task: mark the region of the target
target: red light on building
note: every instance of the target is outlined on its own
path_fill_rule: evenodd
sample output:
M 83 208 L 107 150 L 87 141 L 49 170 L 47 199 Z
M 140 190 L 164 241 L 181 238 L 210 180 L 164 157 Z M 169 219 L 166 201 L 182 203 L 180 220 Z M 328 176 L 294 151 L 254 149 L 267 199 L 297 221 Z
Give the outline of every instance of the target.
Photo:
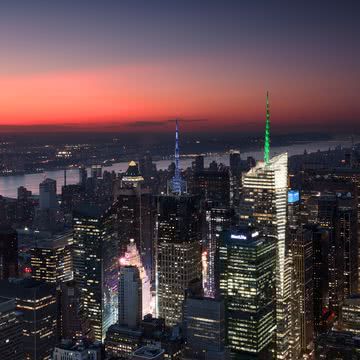
M 31 274 L 32 273 L 32 269 L 29 267 L 25 267 L 23 271 L 24 271 L 25 274 Z

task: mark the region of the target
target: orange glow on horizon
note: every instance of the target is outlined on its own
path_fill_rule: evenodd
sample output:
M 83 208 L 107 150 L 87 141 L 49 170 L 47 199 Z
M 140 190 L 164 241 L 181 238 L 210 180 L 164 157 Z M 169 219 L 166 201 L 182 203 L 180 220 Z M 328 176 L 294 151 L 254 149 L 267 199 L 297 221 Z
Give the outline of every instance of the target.
M 194 61 L 192 67 L 174 63 L 166 63 L 155 65 L 135 64 L 131 66 L 120 66 L 111 68 L 18 75 L 0 75 L 0 125 L 14 126 L 45 125 L 73 125 L 92 128 L 100 127 L 104 124 L 137 131 L 136 122 L 161 122 L 176 117 L 191 119 L 206 119 L 206 123 L 200 121 L 192 123 L 191 127 L 199 129 L 211 127 L 215 128 L 240 122 L 248 125 L 261 124 L 264 118 L 265 91 L 261 82 L 245 69 L 234 73 L 229 69 L 214 73 L 211 62 Z M 317 95 L 320 89 L 314 86 L 309 90 L 307 82 L 302 79 L 289 83 L 280 77 L 274 90 L 270 91 L 271 111 L 272 117 L 279 125 L 286 121 L 289 126 L 296 125 L 296 121 L 300 119 L 308 123 L 315 119 L 327 119 L 347 115 L 354 119 L 358 114 L 348 107 L 350 101 L 345 94 L 330 93 L 327 97 Z M 266 83 L 273 82 L 269 78 Z M 336 95 L 337 101 L 332 101 Z

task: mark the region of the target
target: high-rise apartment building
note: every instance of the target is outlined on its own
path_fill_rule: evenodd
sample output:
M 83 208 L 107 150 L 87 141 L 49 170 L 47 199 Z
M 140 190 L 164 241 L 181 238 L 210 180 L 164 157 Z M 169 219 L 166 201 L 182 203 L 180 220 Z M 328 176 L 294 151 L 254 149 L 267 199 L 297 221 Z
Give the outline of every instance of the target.
M 238 228 L 223 234 L 220 249 L 220 290 L 225 302 L 225 308 L 227 327 L 226 331 L 227 343 L 235 358 L 246 358 L 263 359 L 270 358 L 269 347 L 273 340 L 276 327 L 275 308 L 275 294 L 276 246 L 276 238 L 272 235 L 264 235 L 250 228 Z
M 85 318 L 89 320 L 91 329 L 96 340 L 101 341 L 105 338 L 106 331 L 109 326 L 117 321 L 118 315 L 118 270 L 119 258 L 118 241 L 114 227 L 115 225 L 113 209 L 102 209 L 98 207 L 85 206 L 76 210 L 73 217 L 74 229 L 74 278 L 81 290 L 81 309 Z
M 55 285 L 48 284 L 31 279 L 13 279 L 11 280 L 4 280 L 0 282 L 0 297 L 16 301 L 16 309 L 21 315 L 22 320 L 21 323 L 24 358 L 30 360 L 50 360 L 57 338 L 57 327 L 58 311 L 56 289 Z

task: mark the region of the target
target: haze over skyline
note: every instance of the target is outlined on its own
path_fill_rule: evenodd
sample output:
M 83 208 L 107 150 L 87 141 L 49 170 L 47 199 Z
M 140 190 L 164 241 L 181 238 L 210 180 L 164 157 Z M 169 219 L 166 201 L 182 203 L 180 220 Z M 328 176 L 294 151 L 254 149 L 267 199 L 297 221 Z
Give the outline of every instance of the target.
M 0 44 L 3 51 L 0 60 L 0 127 L 4 130 L 17 131 L 51 125 L 80 130 L 162 131 L 172 127 L 168 120 L 177 117 L 185 119 L 183 126 L 184 130 L 202 131 L 258 128 L 264 124 L 265 92 L 270 91 L 271 114 L 276 126 L 287 130 L 338 129 L 352 131 L 360 119 L 360 104 L 358 97 L 360 74 L 360 50 L 358 44 L 360 32 L 358 17 L 360 6 L 359 1 L 306 1 L 302 2 L 268 1 L 115 1 L 65 0 L 58 2 L 35 0 L 29 1 L 3 1 L 0 13 Z

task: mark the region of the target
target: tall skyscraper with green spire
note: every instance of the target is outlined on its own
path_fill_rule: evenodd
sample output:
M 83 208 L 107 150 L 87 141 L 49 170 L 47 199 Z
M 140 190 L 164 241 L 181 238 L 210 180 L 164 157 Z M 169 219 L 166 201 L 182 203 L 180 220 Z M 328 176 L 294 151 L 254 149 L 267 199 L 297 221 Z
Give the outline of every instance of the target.
M 265 164 L 269 164 L 270 156 L 270 118 L 269 99 L 269 92 L 267 92 L 266 99 L 266 122 L 265 129 L 264 148 L 264 160 Z
M 293 353 L 298 339 L 294 337 L 294 330 L 292 314 L 291 290 L 292 278 L 291 266 L 292 258 L 286 245 L 288 176 L 288 156 L 286 152 L 270 158 L 270 121 L 269 96 L 267 92 L 266 101 L 266 123 L 264 143 L 264 161 L 260 161 L 242 177 L 243 197 L 240 212 L 240 221 L 246 225 L 252 225 L 264 234 L 274 238 L 276 246 L 276 300 L 276 310 L 275 319 L 272 319 L 274 326 L 272 330 L 276 337 L 276 360 L 289 360 L 293 358 Z

